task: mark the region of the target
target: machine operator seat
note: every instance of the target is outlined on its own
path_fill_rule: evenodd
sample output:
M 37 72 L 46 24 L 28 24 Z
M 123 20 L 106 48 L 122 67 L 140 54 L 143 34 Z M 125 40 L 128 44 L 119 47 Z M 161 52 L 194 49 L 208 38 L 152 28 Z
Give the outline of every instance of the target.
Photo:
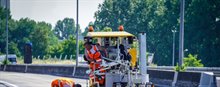
M 101 56 L 106 57 L 107 57 L 107 52 L 105 48 L 103 47 L 98 43 L 94 44 L 96 45 L 99 50 L 99 51 L 101 54 Z
M 123 55 L 120 55 L 120 59 L 122 60 L 126 60 L 130 61 L 131 60 L 131 56 L 130 55 L 126 50 L 123 44 L 121 44 L 119 45 L 120 53 Z

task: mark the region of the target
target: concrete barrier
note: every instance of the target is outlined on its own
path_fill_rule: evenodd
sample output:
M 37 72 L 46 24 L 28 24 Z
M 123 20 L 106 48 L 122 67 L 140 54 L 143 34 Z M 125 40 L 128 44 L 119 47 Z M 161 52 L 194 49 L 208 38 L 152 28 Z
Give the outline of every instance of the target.
M 216 87 L 217 85 L 215 83 L 214 74 L 211 72 L 203 72 L 201 76 L 199 87 Z
M 0 65 L 0 71 L 3 71 L 4 65 Z
M 83 78 L 88 79 L 88 76 L 85 71 L 89 69 L 88 66 L 81 66 L 75 67 L 75 65 L 43 65 L 27 64 L 22 64 L 20 65 L 7 65 L 5 71 L 17 72 L 34 73 L 46 74 L 55 75 L 65 76 L 72 77 Z M 188 71 L 186 72 L 178 72 L 178 74 L 176 80 L 175 87 L 199 87 L 197 86 L 204 87 L 202 85 L 206 84 L 207 80 L 210 80 L 214 78 L 213 75 L 211 75 L 205 76 L 208 75 L 201 72 L 196 72 Z M 156 69 L 148 68 L 147 72 L 148 72 L 150 79 L 151 82 L 159 86 L 172 86 L 173 81 L 174 83 L 174 78 L 175 72 L 171 70 L 166 70 L 162 68 L 160 69 L 162 70 Z M 1 72 L 2 71 L 3 71 L 4 66 L 2 64 L 0 67 Z M 76 71 L 74 74 L 74 67 Z M 210 79 L 205 79 L 208 77 L 210 77 Z
M 201 73 L 199 72 L 178 72 L 177 81 L 175 87 L 198 87 L 200 83 Z
M 170 71 L 160 70 L 162 71 L 156 70 L 150 70 L 148 69 L 147 71 L 149 75 L 150 79 L 150 81 L 157 85 L 164 86 L 171 86 L 173 80 L 174 72 Z
M 50 65 L 44 64 L 46 65 L 29 64 L 21 64 L 17 65 L 7 65 L 5 71 L 16 72 L 32 73 L 46 74 L 62 76 L 72 77 L 83 78 L 87 79 L 88 77 L 87 73 L 86 75 L 86 70 L 88 70 L 88 67 L 87 66 L 83 66 L 75 67 L 75 65 Z M 1 71 L 3 71 L 4 65 L 1 65 L 0 68 Z M 73 77 L 73 69 L 76 68 L 76 71 Z
M 217 85 L 215 86 L 220 87 L 220 77 L 216 77 L 216 83 Z
M 25 71 L 25 67 L 27 66 L 23 65 L 7 65 L 5 69 L 5 71 L 11 71 L 20 72 L 24 72 Z M 4 66 L 3 65 L 3 67 L 4 67 Z
M 171 87 L 172 85 L 173 81 L 175 86 L 176 87 L 198 87 L 200 83 L 200 81 L 201 73 L 197 72 L 178 72 L 177 77 L 175 81 L 174 83 L 174 78 L 175 73 L 174 71 L 158 70 L 153 70 L 155 69 L 151 70 L 149 68 L 148 72 L 150 79 L 150 81 L 157 85 L 162 86 L 167 86 Z
M 72 75 L 73 69 L 75 66 L 71 66 L 61 65 L 28 65 L 26 72 L 30 73 L 34 73 L 47 74 L 58 75 L 71 76 Z

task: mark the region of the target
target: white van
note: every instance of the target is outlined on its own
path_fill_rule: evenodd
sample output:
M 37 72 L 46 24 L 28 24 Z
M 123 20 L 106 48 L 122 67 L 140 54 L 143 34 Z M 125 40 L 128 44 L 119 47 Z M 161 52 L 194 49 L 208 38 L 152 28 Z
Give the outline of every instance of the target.
M 9 54 L 8 56 L 8 60 L 9 60 L 11 64 L 17 64 L 17 56 L 14 54 Z M 0 62 L 4 61 L 6 57 L 6 55 L 0 55 Z

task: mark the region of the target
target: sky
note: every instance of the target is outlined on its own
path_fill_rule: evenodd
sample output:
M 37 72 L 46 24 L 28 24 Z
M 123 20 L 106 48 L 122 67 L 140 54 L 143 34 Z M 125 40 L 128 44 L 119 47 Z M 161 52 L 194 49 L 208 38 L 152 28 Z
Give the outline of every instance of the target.
M 27 17 L 36 21 L 44 21 L 51 24 L 52 24 L 53 28 L 58 20 L 63 20 L 65 17 L 74 18 L 75 22 L 76 20 L 76 0 L 11 0 L 10 5 L 11 12 L 12 16 L 13 19 L 20 20 L 18 19 Z M 79 0 L 79 23 L 82 30 L 83 32 L 86 26 L 88 26 L 89 22 L 93 21 L 93 22 L 95 21 L 94 17 L 94 13 L 98 10 L 98 5 L 102 3 L 105 0 Z

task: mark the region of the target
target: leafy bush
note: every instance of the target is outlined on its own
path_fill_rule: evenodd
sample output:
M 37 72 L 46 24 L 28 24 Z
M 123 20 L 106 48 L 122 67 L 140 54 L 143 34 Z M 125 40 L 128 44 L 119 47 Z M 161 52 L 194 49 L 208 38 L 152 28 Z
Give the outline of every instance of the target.
M 186 56 L 183 60 L 184 62 L 183 66 L 179 66 L 178 63 L 176 67 L 175 65 L 175 71 L 179 72 L 187 70 L 186 69 L 186 67 L 203 67 L 204 65 L 200 62 L 202 61 L 197 59 L 197 55 L 195 55 L 189 54 L 187 58 Z
M 49 55 L 53 56 L 57 56 L 57 57 L 61 55 L 72 55 L 72 56 L 75 60 L 76 55 L 75 57 L 76 51 L 76 38 L 72 36 L 70 36 L 69 39 L 66 39 L 61 42 L 58 43 L 58 44 L 51 46 L 50 46 L 48 55 L 47 58 Z M 80 39 L 79 44 L 79 54 L 83 54 L 84 52 L 83 40 L 82 42 Z
M 177 62 L 177 67 L 176 65 L 174 69 L 174 70 L 178 72 L 182 72 L 186 71 L 186 67 L 184 63 L 182 66 L 179 66 Z
M 186 57 L 183 59 L 184 63 L 185 66 L 196 67 L 203 67 L 204 66 L 201 62 L 201 60 L 197 59 L 197 55 L 195 55 L 189 54 L 188 57 Z
M 3 65 L 9 65 L 10 63 L 10 61 L 5 58 L 2 62 Z

